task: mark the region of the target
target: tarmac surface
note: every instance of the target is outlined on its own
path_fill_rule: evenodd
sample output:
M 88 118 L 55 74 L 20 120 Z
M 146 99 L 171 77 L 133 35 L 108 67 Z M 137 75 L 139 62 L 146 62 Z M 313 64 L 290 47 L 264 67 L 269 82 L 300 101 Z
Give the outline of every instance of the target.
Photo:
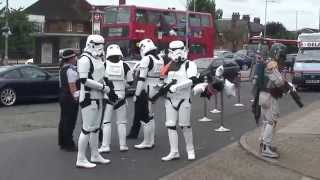
M 262 157 L 259 152 L 258 141 L 260 134 L 260 129 L 256 129 L 243 135 L 238 142 L 232 144 L 196 162 L 165 177 L 160 180 L 207 180 L 211 179 L 224 180 L 296 180 L 316 180 L 320 179 L 320 155 L 320 123 L 319 119 L 320 115 L 320 100 L 310 105 L 279 119 L 274 145 L 278 148 L 280 155 L 280 159 L 272 159 Z

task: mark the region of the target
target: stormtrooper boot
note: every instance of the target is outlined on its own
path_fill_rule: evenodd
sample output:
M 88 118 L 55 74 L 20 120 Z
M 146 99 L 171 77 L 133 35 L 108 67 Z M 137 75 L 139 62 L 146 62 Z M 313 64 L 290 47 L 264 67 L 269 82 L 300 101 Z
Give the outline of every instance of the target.
M 128 147 L 126 143 L 126 124 L 118 124 L 118 134 L 119 138 L 120 150 L 121 152 L 128 151 L 129 148 Z
M 154 146 L 155 142 L 154 144 L 155 136 L 155 123 L 154 119 L 151 119 L 149 123 L 150 123 L 151 129 L 151 139 L 150 140 L 152 145 Z
M 98 151 L 101 153 L 108 153 L 112 150 L 110 150 L 111 134 L 111 123 L 107 123 L 103 125 L 103 135 L 102 144 Z
M 168 129 L 169 142 L 170 146 L 170 153 L 166 156 L 161 158 L 162 161 L 168 161 L 173 160 L 181 158 L 180 157 L 178 149 L 178 136 L 177 131 L 172 129 Z
M 186 149 L 188 156 L 188 160 L 195 160 L 195 154 L 193 142 L 193 137 L 192 128 L 184 127 L 183 129 L 183 133 L 185 140 L 186 145 Z
M 265 157 L 272 158 L 278 158 L 279 156 L 279 154 L 271 150 L 270 146 L 265 144 L 262 144 L 262 150 L 261 155 Z
M 102 157 L 98 151 L 98 139 L 99 133 L 91 133 L 90 136 L 90 141 L 89 145 L 90 143 L 91 153 L 91 161 L 96 163 L 105 164 L 111 163 L 109 159 L 105 159 Z
M 82 132 L 81 132 L 79 137 L 78 144 L 78 151 L 77 156 L 76 167 L 81 168 L 92 168 L 96 167 L 96 164 L 92 163 L 87 160 L 86 155 L 85 155 L 89 140 L 89 134 L 87 134 L 87 135 Z
M 152 134 L 152 124 L 151 122 L 147 123 L 141 122 L 143 127 L 144 138 L 143 142 L 139 144 L 134 146 L 135 148 L 140 149 L 148 149 L 153 148 L 154 144 L 152 144 L 152 136 L 151 138 Z

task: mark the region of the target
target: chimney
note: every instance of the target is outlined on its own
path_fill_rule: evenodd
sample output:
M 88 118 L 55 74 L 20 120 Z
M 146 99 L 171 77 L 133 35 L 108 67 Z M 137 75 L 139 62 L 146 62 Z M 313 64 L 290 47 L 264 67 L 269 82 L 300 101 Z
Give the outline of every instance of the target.
M 255 17 L 253 21 L 253 23 L 258 24 L 260 24 L 260 18 L 256 17 Z
M 239 12 L 234 12 L 232 15 L 232 21 L 236 22 L 236 21 L 240 20 L 240 16 Z
M 126 4 L 126 0 L 119 0 L 119 5 L 125 5 Z
M 243 15 L 242 17 L 242 21 L 243 20 L 247 22 L 250 22 L 250 15 Z

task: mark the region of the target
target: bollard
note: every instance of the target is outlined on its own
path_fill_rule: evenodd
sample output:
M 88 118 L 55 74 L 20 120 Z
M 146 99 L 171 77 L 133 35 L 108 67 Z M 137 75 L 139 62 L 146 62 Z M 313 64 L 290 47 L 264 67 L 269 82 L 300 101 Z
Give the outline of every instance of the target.
M 237 89 L 237 103 L 233 105 L 235 106 L 238 107 L 242 107 L 245 105 L 240 102 L 240 91 L 241 85 L 240 87 L 241 77 L 240 78 L 241 75 L 239 71 L 237 78 L 237 85 L 236 83 Z
M 231 131 L 231 130 L 224 127 L 224 122 L 223 124 L 224 118 L 224 102 L 223 98 L 224 99 L 223 95 L 223 91 L 222 90 L 220 94 L 221 96 L 221 107 L 220 122 L 220 127 L 217 129 L 214 130 L 217 132 L 226 132 Z
M 203 112 L 203 118 L 202 118 L 197 121 L 202 122 L 209 122 L 213 120 L 209 118 L 207 116 L 207 99 L 205 98 L 203 98 L 204 111 Z M 207 78 L 206 75 L 204 81 L 207 82 Z
M 217 93 L 213 96 L 215 96 L 214 101 L 214 110 L 213 108 L 210 112 L 214 114 L 217 114 L 221 112 L 222 111 L 218 110 L 218 106 L 217 108 L 218 104 L 217 106 L 218 102 L 218 98 L 217 100 L 218 96 L 217 98 Z

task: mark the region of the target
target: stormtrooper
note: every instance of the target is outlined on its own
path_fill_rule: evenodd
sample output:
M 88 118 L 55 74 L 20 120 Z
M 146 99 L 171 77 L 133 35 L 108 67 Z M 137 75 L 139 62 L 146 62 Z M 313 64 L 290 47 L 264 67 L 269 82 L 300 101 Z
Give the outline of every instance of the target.
M 78 146 L 78 152 L 77 157 L 76 166 L 82 168 L 93 168 L 97 165 L 94 163 L 106 164 L 110 162 L 110 160 L 104 158 L 99 154 L 98 149 L 98 138 L 100 126 L 102 111 L 102 105 L 103 93 L 110 93 L 110 88 L 106 86 L 103 80 L 105 69 L 103 60 L 104 52 L 104 38 L 99 35 L 89 35 L 86 42 L 86 46 L 82 55 L 78 62 L 78 70 L 81 83 L 79 100 L 81 109 L 82 120 L 83 120 L 82 130 L 79 137 Z M 89 142 L 91 153 L 91 162 L 88 161 L 86 157 L 86 150 Z
M 164 161 L 168 161 L 180 158 L 178 147 L 178 136 L 176 126 L 179 125 L 183 132 L 184 137 L 186 144 L 186 149 L 188 156 L 188 160 L 195 160 L 195 154 L 193 142 L 193 136 L 190 119 L 191 107 L 191 103 L 190 98 L 193 84 L 197 79 L 197 67 L 195 63 L 191 61 L 187 60 L 187 51 L 182 41 L 172 41 L 169 45 L 169 52 L 168 57 L 172 60 L 169 67 L 167 76 L 165 79 L 165 83 L 167 84 L 173 81 L 177 82 L 170 87 L 165 100 L 166 118 L 166 122 L 165 124 L 168 130 L 169 141 L 170 147 L 170 153 L 166 156 L 161 158 Z
M 103 136 L 102 145 L 99 150 L 99 152 L 110 152 L 111 132 L 111 120 L 113 112 L 115 112 L 117 117 L 117 125 L 120 148 L 120 151 L 127 151 L 128 147 L 126 143 L 126 134 L 127 112 L 127 105 L 125 97 L 125 91 L 126 83 L 130 83 L 133 82 L 133 77 L 130 68 L 127 64 L 122 61 L 123 55 L 119 46 L 115 44 L 112 44 L 107 47 L 106 54 L 106 59 L 105 68 L 106 66 L 105 75 L 105 79 L 106 84 L 112 84 L 112 87 L 119 99 L 115 104 L 106 97 L 106 104 L 103 121 Z
M 139 70 L 140 72 L 135 93 L 134 100 L 135 102 L 136 97 L 140 96 L 141 92 L 144 91 L 147 93 L 148 99 L 148 104 L 149 116 L 147 119 L 143 119 L 141 122 L 143 129 L 144 140 L 139 144 L 134 146 L 135 148 L 140 149 L 148 149 L 154 147 L 154 140 L 155 128 L 154 115 L 152 109 L 152 105 L 153 103 L 149 100 L 158 92 L 160 84 L 164 81 L 160 77 L 160 71 L 164 64 L 162 57 L 157 53 L 157 48 L 154 44 L 151 39 L 145 39 L 138 43 L 140 53 L 142 58 L 140 62 Z

